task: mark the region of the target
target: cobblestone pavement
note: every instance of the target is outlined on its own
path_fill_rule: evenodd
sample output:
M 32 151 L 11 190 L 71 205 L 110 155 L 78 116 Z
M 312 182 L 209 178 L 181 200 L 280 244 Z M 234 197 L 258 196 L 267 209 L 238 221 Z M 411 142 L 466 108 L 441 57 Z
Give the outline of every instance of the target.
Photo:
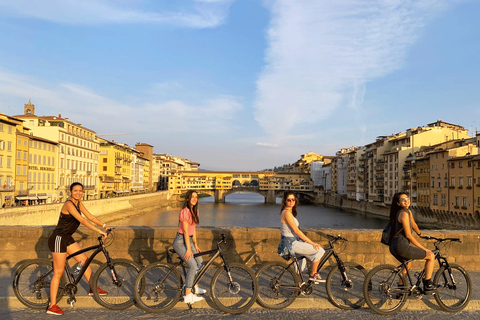
M 309 319 L 353 319 L 357 320 L 370 319 L 404 319 L 427 320 L 480 319 L 480 311 L 468 311 L 452 314 L 444 312 L 432 310 L 413 311 L 403 310 L 392 316 L 380 316 L 365 308 L 359 310 L 349 311 L 334 309 L 329 310 L 311 309 L 265 310 L 263 309 L 253 309 L 243 314 L 237 315 L 228 315 L 216 310 L 210 309 L 173 310 L 163 314 L 151 314 L 135 308 L 122 311 L 113 311 L 105 309 L 65 308 L 65 315 L 60 319 L 89 320 L 107 320 L 111 319 L 120 320 L 140 319 L 144 320 L 155 319 L 206 319 L 211 320 L 224 319 L 247 320 L 245 319 L 286 320 Z M 55 318 L 55 316 L 46 314 L 45 311 L 37 311 L 24 308 L 0 308 L 0 319 L 4 320 L 47 319 Z

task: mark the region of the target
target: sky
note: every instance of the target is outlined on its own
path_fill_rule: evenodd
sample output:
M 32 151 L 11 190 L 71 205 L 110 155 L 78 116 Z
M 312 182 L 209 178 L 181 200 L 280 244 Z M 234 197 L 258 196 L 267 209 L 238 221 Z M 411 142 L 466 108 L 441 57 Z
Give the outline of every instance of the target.
M 377 136 L 392 134 L 440 120 L 464 126 L 473 136 L 480 127 L 480 1 L 446 0 L 186 0 L 0 0 L 0 112 L 11 116 L 23 114 L 23 107 L 30 99 L 38 116 L 61 115 L 96 132 L 104 138 L 134 146 L 138 142 L 152 144 L 155 153 L 179 156 L 200 163 L 200 169 L 255 171 L 295 162 L 302 154 L 310 152 L 331 156 L 341 149 L 373 143 Z

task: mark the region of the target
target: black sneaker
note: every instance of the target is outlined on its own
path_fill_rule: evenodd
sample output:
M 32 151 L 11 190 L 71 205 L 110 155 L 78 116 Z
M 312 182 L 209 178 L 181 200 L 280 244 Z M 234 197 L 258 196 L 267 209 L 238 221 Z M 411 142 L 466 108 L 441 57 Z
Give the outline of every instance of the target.
M 424 284 L 424 294 L 427 295 L 435 294 L 437 291 L 441 286 L 439 285 L 433 285 L 430 281 L 428 284 Z

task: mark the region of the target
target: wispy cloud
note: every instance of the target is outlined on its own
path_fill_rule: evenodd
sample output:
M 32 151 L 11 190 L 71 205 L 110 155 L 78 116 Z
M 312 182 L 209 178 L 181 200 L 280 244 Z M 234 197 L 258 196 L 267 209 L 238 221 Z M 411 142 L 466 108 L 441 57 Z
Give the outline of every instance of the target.
M 243 108 L 242 104 L 233 96 L 217 95 L 196 104 L 191 104 L 178 100 L 172 100 L 164 101 L 154 104 L 147 102 L 120 102 L 103 96 L 92 89 L 72 83 L 49 84 L 31 77 L 0 71 L 0 97 L 5 96 L 9 97 L 9 101 L 18 100 L 20 106 L 29 96 L 34 98 L 31 102 L 37 105 L 36 115 L 52 115 L 59 114 L 98 132 L 137 132 L 148 133 L 153 136 L 161 134 L 166 135 L 173 133 L 185 133 L 194 135 L 198 139 L 212 139 L 211 134 L 217 134 L 224 137 L 228 132 L 237 128 L 236 118 Z M 12 112 L 11 115 L 23 113 L 18 107 L 16 112 Z M 41 110 L 49 110 L 48 114 L 43 114 Z
M 267 133 L 275 140 L 306 124 L 316 123 L 327 118 L 336 108 L 345 108 L 354 111 L 361 107 L 367 82 L 386 75 L 402 67 L 407 51 L 417 39 L 422 28 L 432 16 L 445 9 L 450 1 L 421 0 L 403 1 L 393 0 L 305 1 L 273 0 L 268 2 L 272 17 L 267 35 L 268 47 L 265 58 L 266 64 L 257 82 L 257 96 L 254 103 L 255 111 L 255 118 Z
M 18 0 L 14 1 L 0 0 L 0 13 L 5 12 L 12 15 L 49 21 L 56 23 L 71 25 L 92 25 L 110 23 L 144 23 L 163 24 L 196 28 L 209 28 L 217 26 L 223 23 L 233 0 L 202 0 L 163 2 L 152 0 L 148 1 L 100 0 L 64 0 L 60 1 L 54 0 L 45 0 L 41 1 L 31 0 Z
M 278 144 L 274 144 L 262 142 L 258 142 L 257 141 L 256 146 L 260 147 L 269 148 L 279 148 L 279 145 Z

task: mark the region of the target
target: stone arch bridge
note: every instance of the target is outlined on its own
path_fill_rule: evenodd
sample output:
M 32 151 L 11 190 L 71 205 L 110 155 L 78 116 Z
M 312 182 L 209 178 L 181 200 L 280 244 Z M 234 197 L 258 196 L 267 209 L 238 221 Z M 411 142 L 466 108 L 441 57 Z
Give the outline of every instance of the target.
M 180 196 L 190 190 L 195 190 L 200 193 L 208 194 L 215 197 L 215 203 L 225 202 L 225 197 L 232 193 L 241 192 L 254 192 L 263 195 L 265 199 L 265 203 L 275 203 L 277 197 L 282 195 L 285 190 L 292 190 L 304 198 L 311 200 L 316 196 L 313 182 L 310 178 L 310 174 L 300 173 L 280 173 L 267 171 L 257 172 L 244 172 L 236 171 L 232 172 L 220 171 L 194 171 L 192 172 L 182 172 L 174 174 L 169 180 L 169 193 Z

